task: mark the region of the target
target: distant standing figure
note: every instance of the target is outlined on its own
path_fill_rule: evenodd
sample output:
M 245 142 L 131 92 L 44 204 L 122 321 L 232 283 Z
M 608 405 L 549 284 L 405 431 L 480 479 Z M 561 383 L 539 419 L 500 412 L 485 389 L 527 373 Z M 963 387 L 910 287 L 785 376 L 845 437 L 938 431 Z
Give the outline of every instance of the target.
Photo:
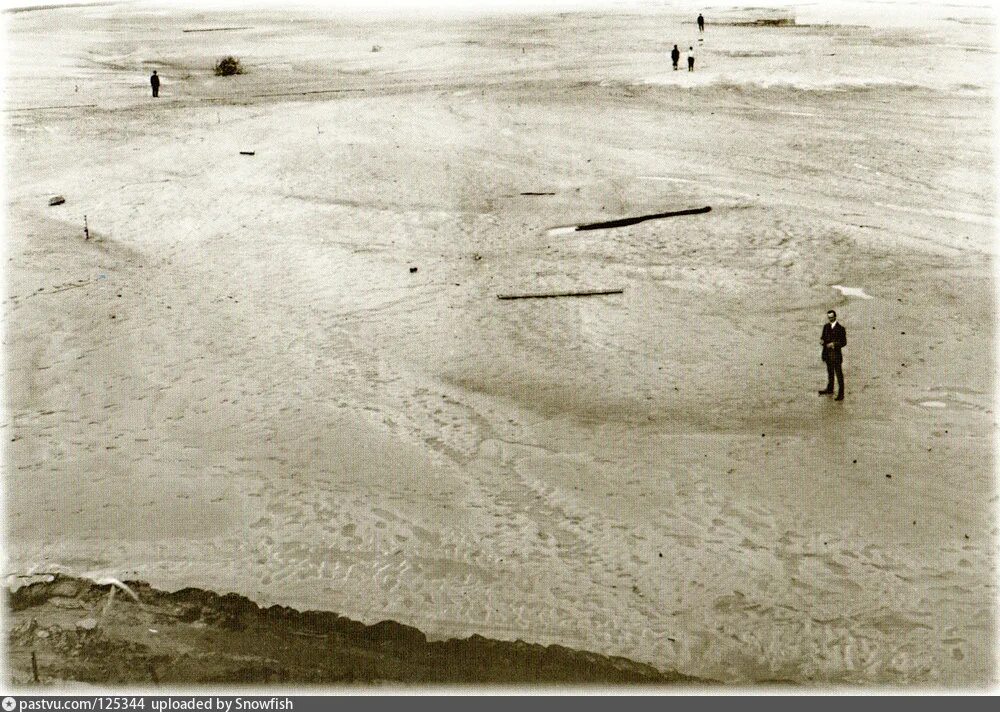
M 693 47 L 689 47 L 688 54 L 687 52 L 687 57 L 688 71 L 693 71 L 694 67 L 695 59 L 693 49 Z
M 843 357 L 842 350 L 847 344 L 845 328 L 837 322 L 837 316 L 835 311 L 831 310 L 827 312 L 828 323 L 823 326 L 821 341 L 823 346 L 822 359 L 827 365 L 828 381 L 826 389 L 818 391 L 820 395 L 828 395 L 833 393 L 834 379 L 838 381 L 838 392 L 835 400 L 840 401 L 844 399 L 844 378 L 842 368 Z
M 157 99 L 159 92 L 160 80 L 155 69 L 150 77 L 150 81 L 152 89 L 152 96 Z
M 678 47 L 679 46 L 675 44 L 671 52 L 671 57 L 673 65 L 673 69 L 676 71 L 678 69 L 678 65 L 680 57 L 680 52 Z
M 705 23 L 704 18 L 702 14 L 699 14 L 697 20 L 698 28 L 700 32 L 704 32 L 704 27 Z

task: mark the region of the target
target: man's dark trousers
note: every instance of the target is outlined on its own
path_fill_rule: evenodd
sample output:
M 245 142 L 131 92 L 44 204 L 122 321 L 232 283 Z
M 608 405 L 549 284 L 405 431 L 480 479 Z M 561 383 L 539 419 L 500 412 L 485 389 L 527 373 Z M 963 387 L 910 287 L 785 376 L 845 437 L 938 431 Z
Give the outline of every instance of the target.
M 835 362 L 831 357 L 826 363 L 828 374 L 828 382 L 826 388 L 827 391 L 832 393 L 834 385 L 834 380 L 836 376 L 838 387 L 838 397 L 842 398 L 844 394 L 844 380 L 841 360 Z

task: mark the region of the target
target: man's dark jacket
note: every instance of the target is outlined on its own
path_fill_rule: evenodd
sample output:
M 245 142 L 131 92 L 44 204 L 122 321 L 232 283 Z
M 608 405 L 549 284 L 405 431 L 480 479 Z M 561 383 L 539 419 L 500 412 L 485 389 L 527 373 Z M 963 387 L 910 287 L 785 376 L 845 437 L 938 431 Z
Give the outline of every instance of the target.
M 841 349 L 847 345 L 846 330 L 841 324 L 837 323 L 836 325 L 826 324 L 823 326 L 822 337 L 823 343 L 822 360 L 837 364 L 842 363 L 843 359 Z M 826 343 L 834 342 L 833 348 L 827 348 Z

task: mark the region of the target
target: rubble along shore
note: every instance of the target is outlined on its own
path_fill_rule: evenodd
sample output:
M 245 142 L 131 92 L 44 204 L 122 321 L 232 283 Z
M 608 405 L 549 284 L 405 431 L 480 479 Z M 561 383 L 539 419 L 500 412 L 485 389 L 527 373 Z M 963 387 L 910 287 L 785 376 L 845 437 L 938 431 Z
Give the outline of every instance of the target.
M 214 684 L 287 685 L 584 684 L 685 684 L 712 683 L 628 660 L 559 646 L 494 640 L 478 636 L 430 642 L 421 630 L 388 619 L 369 626 L 328 611 L 300 611 L 277 605 L 263 608 L 247 598 L 234 594 L 221 595 L 192 587 L 166 593 L 141 582 L 125 582 L 123 587 L 57 574 L 7 592 L 8 624 L 8 662 L 12 684 L 51 686 L 70 681 L 104 685 L 141 686 Z

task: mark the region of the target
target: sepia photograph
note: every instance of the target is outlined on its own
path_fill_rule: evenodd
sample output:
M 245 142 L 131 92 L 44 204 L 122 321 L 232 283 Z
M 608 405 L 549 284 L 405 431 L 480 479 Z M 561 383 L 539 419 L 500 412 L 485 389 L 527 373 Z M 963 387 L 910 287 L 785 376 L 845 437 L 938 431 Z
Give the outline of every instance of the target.
M 455 692 L 662 694 L 987 692 L 997 687 L 997 493 L 995 452 L 997 11 L 991 0 L 757 0 L 702 4 L 694 0 L 77 1 L 14 0 L 2 3 L 3 221 L 2 297 L 3 689 L 19 695 L 226 690 L 349 694 Z

